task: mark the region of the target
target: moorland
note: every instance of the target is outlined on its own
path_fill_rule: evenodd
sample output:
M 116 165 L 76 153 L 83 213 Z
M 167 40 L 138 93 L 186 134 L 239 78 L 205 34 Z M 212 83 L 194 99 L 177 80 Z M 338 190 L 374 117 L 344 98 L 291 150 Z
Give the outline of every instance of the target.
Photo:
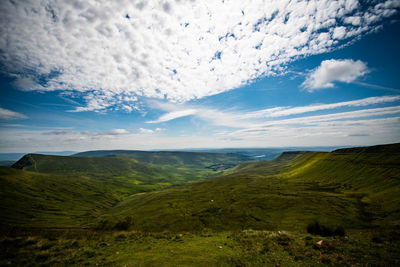
M 0 167 L 0 265 L 13 266 L 35 265 L 178 266 L 319 266 L 327 265 L 344 266 L 399 265 L 400 258 L 400 143 L 375 146 L 338 149 L 331 152 L 301 151 L 287 151 L 270 161 L 256 161 L 252 157 L 239 153 L 227 153 L 164 151 L 155 152 L 122 150 L 82 152 L 71 156 L 57 156 L 28 153 L 10 167 Z

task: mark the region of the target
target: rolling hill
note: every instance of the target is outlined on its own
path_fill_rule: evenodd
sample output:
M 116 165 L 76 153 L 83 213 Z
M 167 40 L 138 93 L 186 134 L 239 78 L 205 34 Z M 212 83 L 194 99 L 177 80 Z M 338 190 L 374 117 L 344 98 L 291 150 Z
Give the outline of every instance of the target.
M 188 166 L 179 161 L 175 161 L 174 153 L 169 152 L 164 162 L 176 164 L 156 164 L 141 162 L 126 155 L 116 155 L 104 157 L 87 157 L 57 156 L 34 154 L 28 154 L 24 156 L 10 168 L 2 167 L 0 171 L 0 183 L 1 187 L 0 196 L 0 208 L 6 211 L 0 214 L 1 224 L 42 227 L 80 227 L 95 218 L 120 201 L 130 195 L 206 179 L 219 175 L 222 171 L 204 167 L 219 164 L 235 165 L 239 163 L 243 156 L 216 154 L 184 153 L 193 156 L 188 158 L 192 164 Z
M 332 152 L 295 151 L 285 152 L 273 161 L 259 162 L 243 162 L 237 165 L 244 158 L 240 155 L 219 153 L 115 151 L 97 152 L 99 156 L 56 156 L 29 154 L 13 165 L 13 169 L 2 167 L 0 176 L 2 208 L 8 212 L 1 214 L 2 222 L 9 224 L 61 227 L 90 227 L 111 229 L 124 224 L 126 229 L 153 231 L 173 230 L 173 231 L 210 229 L 219 230 L 256 229 L 270 230 L 279 229 L 304 229 L 305 225 L 316 220 L 333 225 L 342 225 L 348 228 L 389 227 L 400 224 L 400 144 L 379 146 L 336 150 Z
M 78 153 L 73 155 L 75 157 L 107 157 L 120 156 L 122 155 L 141 162 L 148 163 L 166 165 L 164 164 L 196 167 L 202 168 L 216 164 L 237 164 L 240 162 L 253 160 L 253 157 L 234 153 L 220 153 L 198 152 L 170 151 L 149 151 L 127 150 L 100 150 L 96 151 L 90 151 Z
M 102 225 L 111 226 L 120 222 L 129 221 L 129 229 L 146 230 L 199 230 L 205 228 L 220 230 L 245 229 L 304 229 L 307 224 L 316 220 L 333 225 L 342 225 L 348 228 L 380 227 L 400 225 L 400 144 L 363 148 L 341 149 L 330 153 L 316 152 L 292 152 L 284 153 L 274 161 L 243 163 L 227 171 L 222 177 L 197 183 L 149 193 L 131 196 L 106 212 L 99 220 Z

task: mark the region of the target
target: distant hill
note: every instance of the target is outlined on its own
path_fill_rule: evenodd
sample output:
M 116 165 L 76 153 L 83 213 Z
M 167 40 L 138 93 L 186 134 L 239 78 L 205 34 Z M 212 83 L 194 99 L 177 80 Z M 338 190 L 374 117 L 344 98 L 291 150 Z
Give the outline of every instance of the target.
M 30 171 L 45 173 L 72 174 L 78 173 L 89 174 L 116 175 L 123 175 L 132 172 L 141 172 L 150 175 L 157 171 L 155 166 L 146 165 L 138 162 L 126 157 L 82 157 L 60 156 L 33 154 L 28 154 L 12 165 L 12 168 Z
M 25 155 L 29 153 L 0 153 L 0 161 L 16 161 L 18 160 Z M 62 151 L 50 152 L 44 151 L 42 152 L 35 152 L 35 154 L 55 155 L 67 156 L 77 153 L 73 151 Z
M 291 151 L 313 151 L 330 152 L 337 149 L 342 147 L 279 147 L 277 148 L 232 148 L 210 149 L 185 149 L 182 151 L 195 152 L 221 153 L 234 153 L 244 155 L 250 157 L 255 161 L 269 161 L 274 159 L 284 152 Z
M 152 154 L 143 160 L 157 162 L 157 164 L 141 162 L 128 155 L 111 155 L 107 157 L 83 157 L 30 154 L 25 155 L 10 168 L 0 168 L 0 207 L 4 212 L 0 213 L 0 222 L 8 224 L 41 227 L 78 227 L 90 221 L 118 202 L 130 195 L 159 189 L 211 178 L 221 174 L 223 170 L 206 167 L 218 164 L 229 166 L 238 164 L 243 157 L 239 155 L 232 155 L 197 153 L 173 153 L 169 152 Z
M 0 166 L 2 166 L 11 167 L 15 162 L 16 161 L 8 160 L 1 160 L 0 162 Z
M 156 164 L 188 165 L 200 167 L 206 167 L 215 164 L 225 163 L 235 164 L 245 161 L 253 160 L 253 158 L 249 156 L 233 153 L 219 153 L 197 152 L 171 151 L 148 151 L 126 150 L 101 150 L 97 151 L 88 151 L 75 154 L 74 157 L 110 157 L 123 155 L 141 162 Z
M 218 230 L 247 229 L 304 229 L 307 224 L 315 220 L 332 225 L 342 225 L 349 228 L 379 227 L 388 227 L 400 224 L 400 144 L 346 149 L 341 149 L 331 152 L 286 152 L 272 162 L 246 162 L 226 171 L 224 176 L 206 181 L 130 197 L 109 210 L 99 218 L 99 224 L 111 226 L 129 218 L 131 229 L 146 230 L 196 230 L 207 228 Z

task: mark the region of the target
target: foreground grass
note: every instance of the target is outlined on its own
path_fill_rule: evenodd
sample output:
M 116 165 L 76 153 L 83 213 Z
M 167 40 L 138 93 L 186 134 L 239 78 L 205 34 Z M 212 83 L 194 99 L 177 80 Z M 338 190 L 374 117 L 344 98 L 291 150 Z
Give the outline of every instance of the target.
M 79 230 L 49 230 L 27 231 L 16 230 L 3 233 L 0 239 L 0 266 L 36 265 L 49 266 L 59 265 L 130 266 L 321 266 L 325 265 L 344 266 L 395 266 L 400 264 L 400 230 L 375 230 L 351 231 L 344 237 L 326 237 L 314 236 L 301 232 L 259 231 L 249 230 L 240 231 L 212 232 L 205 231 L 197 233 L 184 232 L 180 233 L 165 232 L 159 233 L 132 232 L 103 232 Z M 319 240 L 323 240 L 321 245 L 316 244 Z

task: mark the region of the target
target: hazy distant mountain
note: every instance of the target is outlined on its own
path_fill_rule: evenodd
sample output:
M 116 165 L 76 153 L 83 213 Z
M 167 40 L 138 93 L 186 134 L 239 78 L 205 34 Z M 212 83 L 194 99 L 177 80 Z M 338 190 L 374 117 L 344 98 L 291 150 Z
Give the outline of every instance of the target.
M 3 160 L 8 161 L 16 161 L 18 160 L 25 155 L 29 153 L 0 153 L 0 160 L 3 161 Z M 36 154 L 55 155 L 64 156 L 68 156 L 73 154 L 77 152 L 73 151 L 63 151 L 49 152 L 43 151 L 45 152 L 33 152 Z

